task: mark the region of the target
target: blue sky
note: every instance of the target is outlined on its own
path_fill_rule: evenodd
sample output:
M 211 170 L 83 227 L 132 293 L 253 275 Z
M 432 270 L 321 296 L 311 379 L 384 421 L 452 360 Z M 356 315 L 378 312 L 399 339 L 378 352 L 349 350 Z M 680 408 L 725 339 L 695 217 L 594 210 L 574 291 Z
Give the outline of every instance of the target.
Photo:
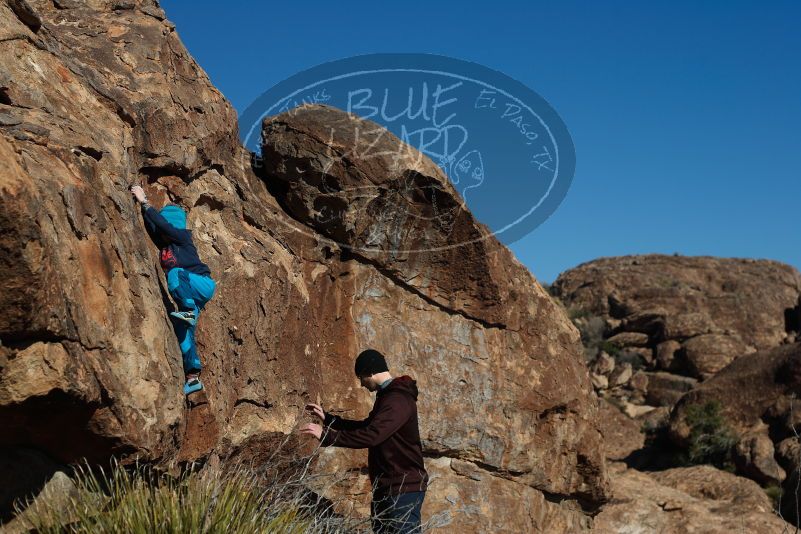
M 456 2 L 330 2 L 274 3 L 250 1 L 228 2 L 162 0 L 162 5 L 189 51 L 240 113 L 265 90 L 299 71 L 334 59 L 375 52 L 419 52 L 440 54 L 475 62 L 502 72 L 533 89 L 553 106 L 567 125 L 576 148 L 576 174 L 563 204 L 546 222 L 509 247 L 540 281 L 552 282 L 560 272 L 597 257 L 655 252 L 774 259 L 801 267 L 801 2 L 678 1 L 664 2 L 494 2 L 476 5 Z

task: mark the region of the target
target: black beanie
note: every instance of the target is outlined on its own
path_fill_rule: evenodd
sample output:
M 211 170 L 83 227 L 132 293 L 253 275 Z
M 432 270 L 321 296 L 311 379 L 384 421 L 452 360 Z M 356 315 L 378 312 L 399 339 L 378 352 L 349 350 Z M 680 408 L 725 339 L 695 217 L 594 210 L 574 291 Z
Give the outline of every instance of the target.
M 361 352 L 356 359 L 354 369 L 357 377 L 370 375 L 388 371 L 388 367 L 384 356 L 378 351 L 372 349 L 368 349 Z

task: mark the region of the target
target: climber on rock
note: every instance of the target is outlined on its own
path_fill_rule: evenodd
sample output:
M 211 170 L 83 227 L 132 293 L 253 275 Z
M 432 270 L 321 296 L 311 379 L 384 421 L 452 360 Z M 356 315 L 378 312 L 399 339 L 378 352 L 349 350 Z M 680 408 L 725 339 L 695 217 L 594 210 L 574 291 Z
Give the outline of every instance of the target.
M 373 491 L 371 510 L 372 526 L 375 533 L 421 533 L 421 510 L 429 477 L 424 466 L 416 403 L 418 392 L 415 380 L 408 376 L 392 377 L 383 354 L 375 350 L 367 349 L 359 354 L 355 362 L 355 373 L 364 388 L 377 393 L 373 409 L 365 420 L 357 421 L 344 419 L 327 413 L 318 404 L 307 404 L 305 409 L 322 421 L 323 425 L 308 423 L 299 429 L 302 434 L 312 435 L 320 441 L 320 445 L 359 449 L 368 447 L 368 469 Z
M 166 274 L 168 289 L 179 310 L 171 313 L 183 358 L 185 377 L 184 391 L 185 395 L 204 389 L 199 377 L 202 367 L 197 351 L 195 339 L 195 331 L 199 314 L 214 293 L 216 285 L 211 276 L 210 268 L 200 260 L 190 231 L 186 229 L 186 214 L 182 208 L 173 204 L 168 204 L 158 211 L 149 204 L 142 186 L 131 186 L 131 193 L 141 205 L 142 213 L 146 230 L 160 251 L 160 263 Z

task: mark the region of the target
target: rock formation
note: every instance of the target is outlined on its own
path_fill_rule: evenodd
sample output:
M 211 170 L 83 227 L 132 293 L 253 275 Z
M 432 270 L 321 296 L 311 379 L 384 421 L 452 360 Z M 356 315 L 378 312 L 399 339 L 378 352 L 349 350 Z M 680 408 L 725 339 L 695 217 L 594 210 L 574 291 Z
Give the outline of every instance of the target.
M 654 473 L 645 473 L 626 468 L 622 463 L 610 464 L 613 500 L 594 518 L 595 532 L 604 533 L 648 532 L 667 534 L 678 534 L 692 532 L 709 534 L 748 533 L 774 533 L 789 532 L 791 527 L 772 512 L 772 503 L 762 489 L 754 482 L 708 466 L 700 466 L 672 469 Z
M 798 473 L 798 433 L 801 428 L 801 405 L 798 399 L 801 389 L 801 343 L 793 343 L 738 359 L 715 376 L 684 396 L 674 409 L 670 421 L 670 436 L 679 444 L 685 444 L 689 434 L 686 417 L 688 407 L 713 402 L 718 404 L 726 420 L 736 432 L 738 441 L 734 451 L 734 461 L 740 473 L 765 485 L 778 485 L 784 482 L 787 509 L 785 516 L 798 524 L 798 511 L 788 506 L 796 500 Z
M 794 340 L 800 329 L 795 319 L 801 290 L 801 273 L 789 266 L 775 261 L 762 260 L 652 255 L 597 259 L 560 274 L 551 291 L 570 309 L 602 318 L 605 324 L 607 342 L 636 354 L 646 366 L 703 379 L 713 375 L 739 356 Z
M 784 516 L 798 523 L 797 513 L 787 507 L 794 504 L 798 477 L 797 438 L 794 429 L 795 362 L 799 359 L 799 333 L 798 310 L 801 276 L 795 268 L 772 261 L 650 255 L 598 259 L 561 274 L 551 291 L 561 299 L 582 331 L 595 389 L 645 429 L 649 439 L 659 441 L 636 451 L 633 446 L 644 439 L 640 430 L 619 423 L 619 414 L 605 416 L 602 432 L 623 446 L 608 456 L 626 461 L 630 467 L 650 468 L 670 466 L 670 456 L 691 446 L 688 410 L 708 406 L 718 407 L 721 416 L 720 443 L 731 442 L 731 468 L 767 488 L 785 484 Z M 625 480 L 642 476 L 614 469 L 613 493 L 625 491 Z M 664 523 L 658 528 L 675 529 L 677 524 Z M 667 432 L 673 443 L 661 436 Z
M 189 55 L 155 1 L 97 2 L 4 0 L 0 5 L 0 226 L 0 340 L 0 461 L 16 467 L 3 472 L 2 486 L 14 481 L 12 496 L 37 490 L 60 465 L 83 458 L 102 463 L 111 456 L 163 463 L 270 446 L 296 430 L 305 401 L 319 401 L 330 411 L 364 417 L 372 401 L 352 377 L 352 358 L 367 345 L 387 353 L 394 371 L 414 375 L 421 389 L 420 409 L 425 452 L 433 478 L 424 514 L 459 509 L 445 530 L 574 531 L 591 523 L 585 512 L 605 501 L 607 484 L 595 399 L 581 355 L 579 335 L 562 310 L 514 257 L 476 222 L 437 167 L 387 133 L 384 142 L 404 158 L 391 161 L 364 157 L 345 127 L 329 144 L 315 134 L 328 125 L 373 126 L 333 109 L 309 108 L 265 123 L 265 167 L 259 176 L 251 166 L 251 156 L 239 143 L 235 112 Z M 198 334 L 208 400 L 185 406 L 179 350 L 167 314 L 171 306 L 157 258 L 127 188 L 141 181 L 155 206 L 171 200 L 190 209 L 189 225 L 201 255 L 218 282 L 218 292 L 201 317 Z M 354 469 L 348 496 L 365 509 L 364 454 L 326 449 L 319 469 Z M 409 216 L 380 220 L 399 198 L 414 200 Z M 318 216 L 323 207 L 356 210 L 326 226 Z M 470 237 L 471 245 L 440 251 L 415 251 Z M 434 201 L 449 208 L 447 218 L 427 219 Z M 347 196 L 361 186 L 370 188 L 377 201 Z M 326 189 L 313 180 L 325 161 Z M 338 165 L 332 154 L 350 154 L 347 165 Z M 37 470 L 26 482 L 16 475 L 35 466 Z M 308 453 L 310 444 L 290 442 Z M 40 457 L 34 464 L 15 460 Z
M 738 358 L 755 352 L 795 341 L 799 334 L 798 303 L 801 298 L 801 272 L 776 261 L 654 255 L 601 258 L 560 274 L 550 291 L 560 299 L 581 331 L 594 387 L 600 395 L 617 403 L 631 416 L 641 416 L 659 407 L 671 408 L 682 396 Z

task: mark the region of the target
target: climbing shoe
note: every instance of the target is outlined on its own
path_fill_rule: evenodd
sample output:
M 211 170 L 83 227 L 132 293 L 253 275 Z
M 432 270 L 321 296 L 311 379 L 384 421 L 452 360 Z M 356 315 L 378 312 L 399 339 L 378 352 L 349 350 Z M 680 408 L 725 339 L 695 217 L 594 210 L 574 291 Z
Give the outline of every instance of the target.
M 184 386 L 184 392 L 186 396 L 194 392 L 199 391 L 203 389 L 203 385 L 199 378 L 195 377 L 187 380 Z
M 196 324 L 196 316 L 194 312 L 188 311 L 180 311 L 176 312 L 171 312 L 170 315 L 175 318 L 186 322 L 193 326 Z

